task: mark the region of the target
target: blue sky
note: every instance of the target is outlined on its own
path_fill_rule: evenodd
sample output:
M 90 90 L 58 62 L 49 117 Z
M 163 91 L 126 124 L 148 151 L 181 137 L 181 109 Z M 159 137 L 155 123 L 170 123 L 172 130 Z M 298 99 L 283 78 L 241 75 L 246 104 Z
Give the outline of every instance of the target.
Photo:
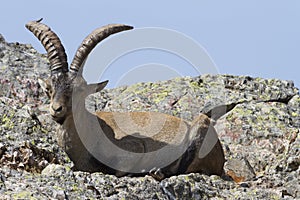
M 216 65 L 219 72 L 223 74 L 248 75 L 256 77 L 273 78 L 292 80 L 300 87 L 300 1 L 296 0 L 281 1 L 277 0 L 251 0 L 240 1 L 236 0 L 218 1 L 214 0 L 206 1 L 193 1 L 179 2 L 166 0 L 162 1 L 155 0 L 149 1 L 117 1 L 113 0 L 97 1 L 63 1 L 53 0 L 44 2 L 33 0 L 22 1 L 10 0 L 1 3 L 0 21 L 1 27 L 0 33 L 10 42 L 18 41 L 24 43 L 31 43 L 39 52 L 46 52 L 34 36 L 26 30 L 24 26 L 28 21 L 44 17 L 44 23 L 49 25 L 60 37 L 67 51 L 69 61 L 71 60 L 78 46 L 86 35 L 99 26 L 111 23 L 123 23 L 132 25 L 137 28 L 150 27 L 159 27 L 176 30 L 194 39 L 206 50 Z M 154 56 L 156 64 L 161 58 L 163 64 L 178 65 L 178 59 L 162 54 Z M 150 51 L 144 51 L 143 56 L 137 53 L 133 59 L 139 59 L 138 67 Z M 141 73 L 141 77 L 136 74 L 136 79 L 148 81 L 141 67 L 135 73 Z M 146 66 L 151 60 L 145 58 L 144 72 L 148 74 Z M 110 73 L 118 72 L 120 66 L 115 66 Z M 187 75 L 194 76 L 194 72 L 187 71 Z M 132 68 L 137 68 L 136 62 Z M 131 78 L 135 77 L 131 73 Z

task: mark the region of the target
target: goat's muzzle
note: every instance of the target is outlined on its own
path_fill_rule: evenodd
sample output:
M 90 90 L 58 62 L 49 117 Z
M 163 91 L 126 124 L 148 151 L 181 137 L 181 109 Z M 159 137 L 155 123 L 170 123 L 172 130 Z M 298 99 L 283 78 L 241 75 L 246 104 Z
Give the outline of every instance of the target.
M 64 120 L 67 110 L 66 107 L 62 106 L 61 104 L 55 103 L 51 103 L 50 106 L 50 114 L 53 119 L 59 123 Z

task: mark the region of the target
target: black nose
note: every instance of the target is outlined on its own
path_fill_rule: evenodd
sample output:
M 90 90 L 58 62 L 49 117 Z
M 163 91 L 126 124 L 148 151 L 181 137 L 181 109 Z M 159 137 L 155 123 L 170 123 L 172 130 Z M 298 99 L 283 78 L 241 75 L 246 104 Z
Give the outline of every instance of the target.
M 59 112 L 62 111 L 62 106 L 56 106 L 58 107 L 52 106 L 52 108 L 55 112 Z

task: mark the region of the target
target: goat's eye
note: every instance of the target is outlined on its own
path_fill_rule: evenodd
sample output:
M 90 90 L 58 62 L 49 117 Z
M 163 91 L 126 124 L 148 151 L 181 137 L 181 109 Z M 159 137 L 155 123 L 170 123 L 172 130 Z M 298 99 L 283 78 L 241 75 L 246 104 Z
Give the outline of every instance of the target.
M 53 89 L 49 88 L 47 89 L 49 94 L 52 94 L 52 90 Z
M 52 93 L 52 86 L 50 85 L 48 85 L 46 89 L 49 93 Z
M 52 90 L 51 87 L 47 87 L 46 89 L 45 87 L 46 91 L 45 91 L 48 97 L 50 98 L 52 94 Z

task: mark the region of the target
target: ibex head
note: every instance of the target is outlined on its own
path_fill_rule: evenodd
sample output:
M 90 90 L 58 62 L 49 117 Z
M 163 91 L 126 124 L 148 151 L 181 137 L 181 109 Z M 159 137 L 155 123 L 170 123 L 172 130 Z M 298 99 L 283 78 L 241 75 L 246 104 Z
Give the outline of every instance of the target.
M 41 42 L 47 52 L 48 59 L 50 63 L 51 76 L 46 80 L 39 80 L 39 83 L 50 99 L 50 113 L 54 120 L 60 123 L 63 123 L 65 119 L 71 111 L 72 103 L 72 96 L 74 85 L 78 88 L 84 88 L 81 94 L 85 97 L 94 92 L 99 91 L 105 87 L 108 81 L 95 84 L 87 84 L 82 75 L 83 67 L 85 60 L 94 47 L 102 40 L 115 33 L 131 29 L 134 27 L 120 24 L 113 24 L 101 27 L 95 30 L 85 38 L 77 50 L 69 69 L 65 50 L 59 38 L 47 25 L 40 23 L 42 19 L 36 21 L 32 21 L 26 24 L 26 28 L 30 30 Z

